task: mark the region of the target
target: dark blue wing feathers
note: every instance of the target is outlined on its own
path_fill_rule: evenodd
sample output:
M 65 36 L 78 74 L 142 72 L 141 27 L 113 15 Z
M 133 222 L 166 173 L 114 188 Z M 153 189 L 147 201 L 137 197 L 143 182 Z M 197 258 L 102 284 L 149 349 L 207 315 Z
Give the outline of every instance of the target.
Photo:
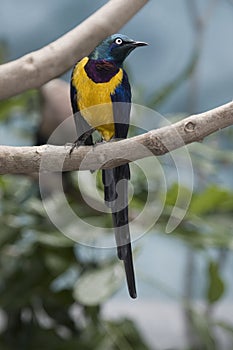
M 78 112 L 79 111 L 77 101 L 77 91 L 75 87 L 73 86 L 72 81 L 71 79 L 70 88 L 70 96 L 72 107 L 72 109 L 74 114 Z
M 131 90 L 127 75 L 125 71 L 123 71 L 123 78 L 121 83 L 115 90 L 114 94 L 111 95 L 111 99 L 113 104 L 113 111 L 115 126 L 115 138 L 126 138 L 127 136 L 129 125 L 130 116 L 131 102 Z

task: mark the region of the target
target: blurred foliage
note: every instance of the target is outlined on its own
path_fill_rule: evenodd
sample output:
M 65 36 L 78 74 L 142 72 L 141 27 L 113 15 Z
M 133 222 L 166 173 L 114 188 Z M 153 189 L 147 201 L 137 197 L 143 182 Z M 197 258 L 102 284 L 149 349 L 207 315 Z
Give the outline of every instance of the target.
M 113 252 L 100 259 L 93 254 L 87 258 L 82 255 L 82 248 L 56 230 L 50 221 L 38 195 L 37 179 L 21 176 L 0 176 L 0 225 L 1 229 L 0 244 L 0 305 L 7 322 L 1 330 L 0 343 L 1 349 L 64 349 L 130 349 L 149 349 L 139 334 L 138 330 L 132 322 L 126 319 L 111 321 L 103 319 L 101 312 L 102 306 L 124 283 L 124 273 Z M 193 249 L 206 256 L 205 287 L 202 297 L 205 302 L 205 309 L 198 308 L 193 300 L 186 296 L 179 296 L 184 303 L 184 307 L 189 315 L 188 319 L 199 340 L 202 350 L 217 349 L 217 341 L 214 330 L 216 327 L 233 336 L 232 325 L 224 321 L 213 319 L 209 309 L 222 300 L 227 289 L 227 282 L 223 276 L 221 255 L 213 257 L 210 249 L 221 252 L 233 249 L 232 223 L 231 219 L 233 208 L 233 192 L 216 184 L 210 183 L 202 188 L 194 190 L 189 208 L 183 221 L 171 235 L 171 239 L 180 239 Z M 73 210 L 88 221 L 93 222 L 100 221 L 103 226 L 112 226 L 109 216 L 99 216 L 82 202 L 75 178 L 72 177 L 63 181 L 70 181 L 68 197 Z M 186 198 L 190 191 L 187 187 L 172 184 L 166 193 L 164 210 L 156 227 L 157 231 L 164 232 L 167 221 L 170 216 L 179 190 L 181 198 Z M 131 203 L 131 209 L 135 216 L 141 211 L 148 192 L 145 180 L 145 174 L 141 171 L 133 171 L 134 197 Z M 151 210 L 162 197 L 159 171 L 150 168 L 150 180 L 154 185 L 151 190 L 152 199 Z M 215 162 L 214 155 L 208 160 L 203 154 L 199 155 L 198 146 L 190 151 L 197 163 Z M 59 195 L 54 209 L 62 216 L 62 209 L 59 205 Z M 218 152 L 216 164 L 228 154 Z M 99 176 L 97 176 L 97 184 L 100 192 L 102 188 Z M 215 173 L 214 168 L 207 168 L 210 176 L 210 170 Z M 47 201 L 52 200 L 48 196 Z
M 32 105 L 34 108 L 37 101 L 37 92 L 34 90 L 30 90 L 21 95 L 14 97 L 10 99 L 4 100 L 0 102 L 0 121 L 4 121 L 7 122 L 8 118 L 14 114 L 15 112 L 20 113 L 26 113 L 32 109 Z
M 102 319 L 100 304 L 115 292 L 123 282 L 124 277 L 121 269 L 119 274 L 119 265 L 113 260 L 112 256 L 101 262 L 84 261 L 80 258 L 76 248 L 76 243 L 59 233 L 49 221 L 41 201 L 37 196 L 37 187 L 33 180 L 20 176 L 1 176 L 0 181 L 1 212 L 0 223 L 1 228 L 0 245 L 0 272 L 1 276 L 0 289 L 0 304 L 7 321 L 6 328 L 2 330 L 0 340 L 0 349 L 7 349 L 68 349 L 116 349 L 120 346 L 125 349 L 147 349 L 133 323 L 128 320 L 108 321 Z M 77 318 L 73 317 L 71 311 L 72 306 L 76 310 Z M 93 294 L 93 282 L 95 287 Z M 114 277 L 118 276 L 118 280 Z

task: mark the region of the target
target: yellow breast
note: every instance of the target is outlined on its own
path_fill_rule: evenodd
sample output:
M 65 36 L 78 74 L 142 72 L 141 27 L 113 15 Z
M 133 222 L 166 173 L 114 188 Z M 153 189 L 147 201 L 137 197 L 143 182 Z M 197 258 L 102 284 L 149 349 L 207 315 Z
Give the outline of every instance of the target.
M 118 72 L 110 81 L 102 83 L 96 83 L 88 77 L 84 68 L 88 61 L 88 57 L 84 57 L 75 67 L 72 79 L 72 85 L 76 88 L 77 92 L 77 102 L 78 108 L 83 116 L 90 126 L 98 130 L 102 135 L 105 140 L 108 141 L 113 137 L 115 132 L 114 125 L 113 111 L 112 107 L 111 94 L 113 94 L 117 86 L 122 82 L 123 74 L 122 68 Z

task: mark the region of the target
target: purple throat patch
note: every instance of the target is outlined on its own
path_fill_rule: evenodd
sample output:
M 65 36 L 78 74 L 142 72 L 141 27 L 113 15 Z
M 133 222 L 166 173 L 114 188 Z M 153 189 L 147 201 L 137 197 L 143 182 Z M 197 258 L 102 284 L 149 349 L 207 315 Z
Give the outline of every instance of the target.
M 115 63 L 105 60 L 94 60 L 90 59 L 87 63 L 84 68 L 88 77 L 94 81 L 96 83 L 104 83 L 109 81 L 118 73 L 119 69 Z

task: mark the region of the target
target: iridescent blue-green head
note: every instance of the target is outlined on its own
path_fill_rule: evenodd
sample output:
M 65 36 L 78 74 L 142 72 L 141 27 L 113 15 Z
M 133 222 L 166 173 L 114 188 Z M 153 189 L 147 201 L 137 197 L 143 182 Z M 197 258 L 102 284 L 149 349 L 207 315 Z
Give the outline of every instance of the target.
M 119 34 L 113 34 L 101 42 L 92 52 L 89 56 L 90 59 L 97 60 L 105 60 L 114 61 L 117 65 L 121 66 L 126 57 L 128 56 L 130 52 L 134 50 L 135 48 L 148 45 L 147 43 L 143 42 L 135 41 L 131 39 L 125 35 Z

